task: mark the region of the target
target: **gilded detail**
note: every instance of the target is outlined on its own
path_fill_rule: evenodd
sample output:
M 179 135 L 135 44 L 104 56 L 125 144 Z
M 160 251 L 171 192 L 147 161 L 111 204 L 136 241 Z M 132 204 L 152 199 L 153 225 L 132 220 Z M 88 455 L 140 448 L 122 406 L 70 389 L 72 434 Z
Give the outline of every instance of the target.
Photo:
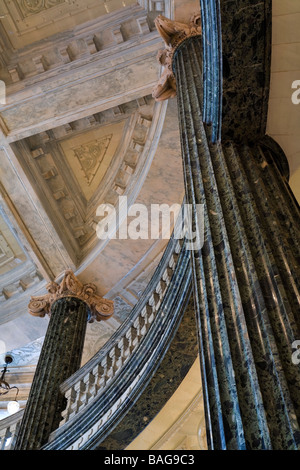
M 165 44 L 165 49 L 158 52 L 157 59 L 164 68 L 164 69 L 159 81 L 155 87 L 152 94 L 156 101 L 162 101 L 176 96 L 176 82 L 172 67 L 172 62 L 175 51 L 182 42 L 190 37 L 194 36 L 201 35 L 201 22 L 200 13 L 192 15 L 189 25 L 171 20 L 161 15 L 158 16 L 155 20 L 155 25 Z
M 46 286 L 48 293 L 43 296 L 36 297 L 32 297 L 28 307 L 29 313 L 34 316 L 43 317 L 46 315 L 51 315 L 51 307 L 55 301 L 62 298 L 69 297 L 76 297 L 87 303 L 91 313 L 91 321 L 97 320 L 98 321 L 105 320 L 111 317 L 114 312 L 114 305 L 113 301 L 100 297 L 96 292 L 96 286 L 93 284 L 82 284 L 73 273 L 71 270 L 67 270 L 60 284 L 55 282 L 51 282 Z

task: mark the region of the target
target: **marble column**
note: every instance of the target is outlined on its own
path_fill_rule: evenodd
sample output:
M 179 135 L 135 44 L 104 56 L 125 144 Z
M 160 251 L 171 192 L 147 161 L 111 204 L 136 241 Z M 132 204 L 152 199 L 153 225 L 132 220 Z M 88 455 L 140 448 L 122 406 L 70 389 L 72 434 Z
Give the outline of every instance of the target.
M 47 441 L 49 436 L 59 425 L 61 414 L 65 406 L 65 399 L 60 390 L 60 385 L 80 368 L 87 322 L 95 319 L 99 321 L 109 318 L 113 312 L 113 303 L 96 295 L 96 288 L 92 284 L 86 285 L 81 284 L 71 271 L 67 271 L 60 285 L 56 283 L 49 283 L 48 288 L 48 294 L 42 297 L 34 297 L 29 304 L 29 311 L 32 315 L 41 316 L 49 315 L 50 319 L 39 360 L 15 446 L 15 450 L 39 450 Z
M 205 124 L 202 112 L 204 99 L 209 102 L 203 88 L 203 48 L 199 16 L 195 16 L 189 26 L 174 22 L 162 17 L 157 18 L 156 25 L 164 40 L 166 48 L 158 56 L 165 68 L 160 81 L 152 94 L 159 100 L 177 95 L 186 193 L 188 202 L 194 206 L 193 231 L 199 223 L 204 223 L 204 244 L 200 250 L 191 251 L 194 280 L 195 307 L 198 325 L 200 360 L 204 394 L 208 447 L 213 450 L 300 449 L 300 365 L 292 363 L 295 341 L 300 339 L 299 278 L 299 209 L 287 182 L 288 165 L 281 149 L 270 137 L 258 134 L 256 139 L 251 122 L 251 138 L 247 139 L 246 112 L 243 123 L 243 139 L 219 138 L 221 126 Z M 204 205 L 204 221 L 197 219 L 196 203 Z M 211 115 L 220 116 L 215 110 Z

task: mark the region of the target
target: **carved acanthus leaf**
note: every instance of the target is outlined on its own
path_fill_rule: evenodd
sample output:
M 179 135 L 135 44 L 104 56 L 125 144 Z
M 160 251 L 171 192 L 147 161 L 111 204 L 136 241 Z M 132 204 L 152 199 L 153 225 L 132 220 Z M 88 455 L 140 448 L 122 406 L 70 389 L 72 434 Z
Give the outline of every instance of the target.
M 165 49 L 158 52 L 157 59 L 164 68 L 164 69 L 159 81 L 155 87 L 152 94 L 156 101 L 162 101 L 176 96 L 176 81 L 172 67 L 172 63 L 174 54 L 179 45 L 185 40 L 193 36 L 201 35 L 201 29 L 200 12 L 192 16 L 189 25 L 171 20 L 161 15 L 158 16 L 155 20 L 155 24 L 158 31 L 165 43 Z
M 114 314 L 114 302 L 97 295 L 97 287 L 93 284 L 83 284 L 79 281 L 71 270 L 67 270 L 60 284 L 51 281 L 47 286 L 48 293 L 43 296 L 36 297 L 32 297 L 28 307 L 29 313 L 34 316 L 43 317 L 46 315 L 51 315 L 51 308 L 54 302 L 61 298 L 70 297 L 79 298 L 87 304 L 91 314 L 90 322 L 95 320 L 99 321 L 108 319 Z

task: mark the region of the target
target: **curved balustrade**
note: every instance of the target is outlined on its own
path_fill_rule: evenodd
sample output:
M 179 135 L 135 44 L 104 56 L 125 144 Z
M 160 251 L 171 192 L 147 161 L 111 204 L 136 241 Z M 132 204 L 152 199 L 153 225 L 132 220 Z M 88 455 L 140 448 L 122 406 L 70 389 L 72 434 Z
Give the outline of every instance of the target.
M 61 391 L 67 399 L 67 403 L 60 426 L 50 437 L 49 442 L 43 449 L 87 449 L 95 447 L 107 436 L 142 393 L 160 364 L 178 328 L 191 291 L 191 280 L 190 257 L 183 241 L 172 237 L 152 278 L 138 302 L 127 319 L 98 353 L 79 370 L 61 385 Z M 12 450 L 24 410 L 0 422 L 1 449 Z
M 142 393 L 160 364 L 179 326 L 183 312 L 190 295 L 191 281 L 190 256 L 181 242 L 172 238 L 156 270 L 141 299 L 133 309 L 130 316 L 105 345 L 90 361 L 61 386 L 61 390 L 65 395 L 68 401 L 60 428 L 54 432 L 44 450 L 61 450 L 94 449 L 114 428 Z
M 13 449 L 20 426 L 23 417 L 24 409 L 12 415 L 7 417 L 0 421 L 0 450 L 13 450 Z

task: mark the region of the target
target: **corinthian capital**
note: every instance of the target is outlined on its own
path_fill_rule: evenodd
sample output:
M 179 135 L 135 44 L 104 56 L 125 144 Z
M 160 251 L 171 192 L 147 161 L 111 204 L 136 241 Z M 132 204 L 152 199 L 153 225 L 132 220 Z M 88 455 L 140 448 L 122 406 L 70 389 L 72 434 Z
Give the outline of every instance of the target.
M 179 45 L 185 40 L 193 36 L 201 35 L 201 26 L 200 13 L 193 15 L 189 24 L 180 23 L 180 22 L 173 21 L 161 15 L 157 16 L 155 20 L 155 25 L 165 44 L 165 49 L 158 52 L 157 59 L 164 68 L 164 69 L 159 81 L 153 90 L 152 94 L 156 101 L 162 101 L 176 96 L 176 82 L 172 68 L 172 63 L 174 54 Z
M 91 316 L 90 322 L 95 320 L 99 321 L 108 319 L 114 314 L 114 305 L 113 301 L 100 297 L 96 292 L 97 290 L 95 284 L 83 284 L 79 281 L 71 270 L 66 271 L 60 284 L 53 282 L 49 283 L 46 288 L 48 293 L 43 296 L 36 297 L 32 297 L 28 307 L 29 313 L 34 316 L 43 317 L 46 315 L 51 315 L 51 308 L 54 302 L 62 298 L 69 297 L 75 297 L 85 302 L 90 310 Z

